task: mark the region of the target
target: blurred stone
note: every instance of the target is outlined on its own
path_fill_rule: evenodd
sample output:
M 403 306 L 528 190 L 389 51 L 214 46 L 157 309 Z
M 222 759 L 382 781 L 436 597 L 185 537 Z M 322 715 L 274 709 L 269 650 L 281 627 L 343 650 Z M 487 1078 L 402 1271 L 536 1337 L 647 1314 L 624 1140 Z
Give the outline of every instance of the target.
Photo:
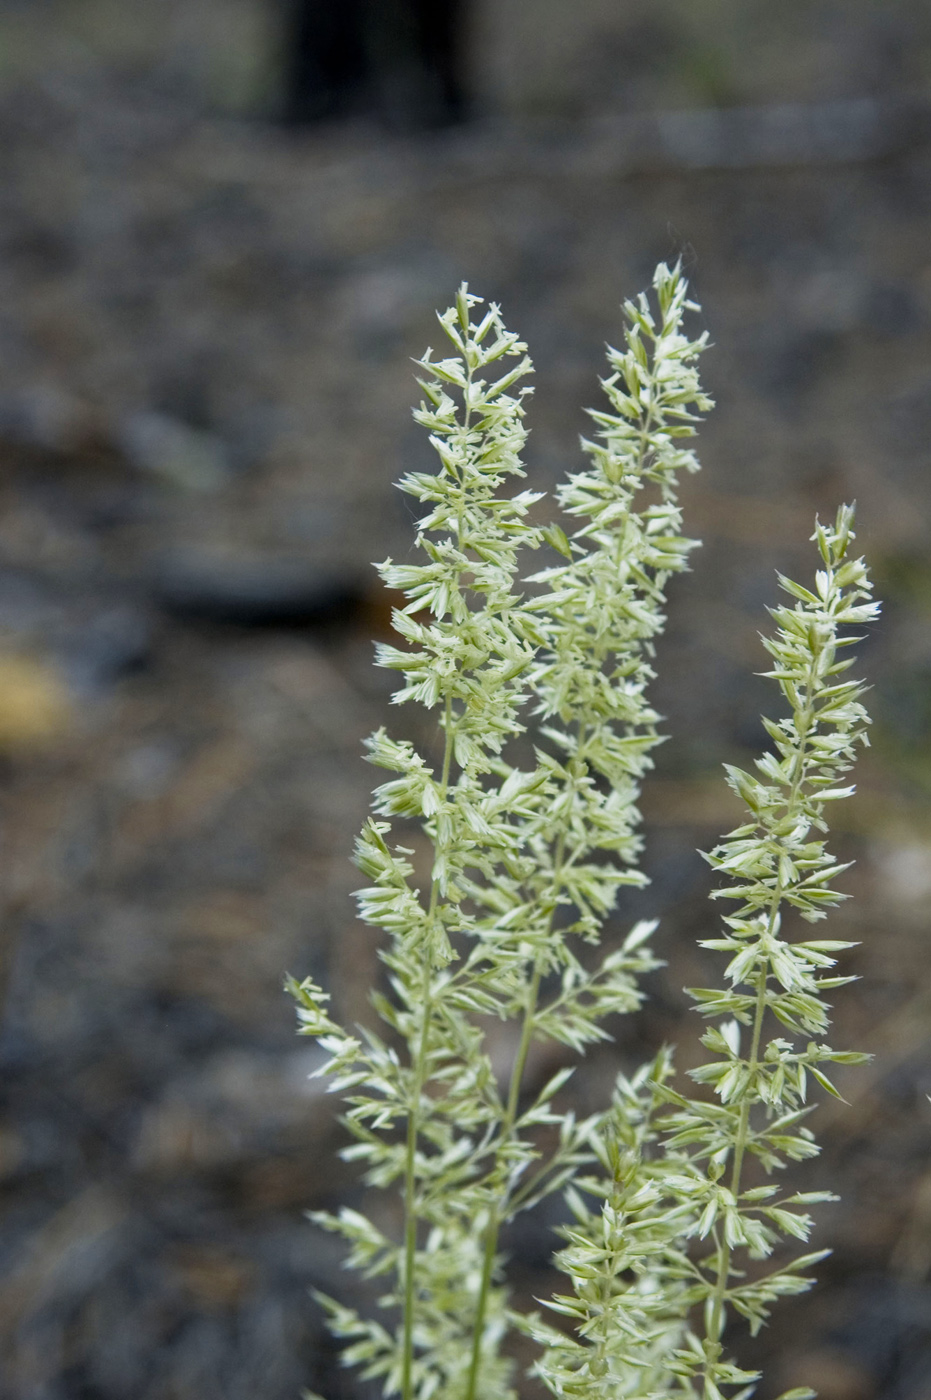
M 152 621 L 142 609 L 124 604 L 106 608 L 96 615 L 84 628 L 74 628 L 65 648 L 68 672 L 75 688 L 81 691 L 94 693 L 135 672 L 150 659 L 152 651 Z
M 0 393 L 0 440 L 57 453 L 78 453 L 98 446 L 102 431 L 98 413 L 91 405 L 60 385 L 47 382 L 39 382 L 18 390 Z
M 71 717 L 71 703 L 66 689 L 57 672 L 48 664 L 27 656 L 0 655 L 0 751 L 11 753 L 46 748 L 60 740 L 68 730 Z
M 148 1107 L 140 1122 L 132 1159 L 138 1169 L 163 1175 L 181 1172 L 212 1170 L 245 1160 L 260 1162 L 290 1141 L 312 1139 L 321 1124 L 319 1101 L 326 1088 L 308 1077 L 323 1063 L 323 1056 L 312 1049 L 287 1057 L 269 1057 L 231 1050 L 215 1056 L 202 1070 L 179 1081 L 161 1101 Z
M 905 845 L 877 845 L 875 860 L 881 876 L 887 898 L 894 904 L 916 904 L 925 905 L 931 894 L 931 844 L 910 843 Z
M 19 1134 L 11 1130 L 0 1128 L 0 1182 L 4 1182 L 15 1175 L 25 1156 L 24 1144 Z
M 196 1302 L 210 1309 L 236 1308 L 255 1281 L 255 1269 L 249 1262 L 213 1246 L 188 1244 L 177 1247 L 170 1256 L 170 1265 L 176 1271 L 182 1286 L 192 1294 Z
M 120 1247 L 119 1235 L 127 1217 L 124 1205 L 105 1187 L 92 1186 L 70 1200 L 53 1214 L 51 1218 L 33 1237 L 23 1254 L 6 1273 L 0 1288 L 0 1328 L 7 1329 L 31 1310 L 63 1295 L 78 1296 L 87 1289 Z
M 148 410 L 129 415 L 120 426 L 117 439 L 131 464 L 139 470 L 151 473 L 173 486 L 192 492 L 215 492 L 227 482 L 230 471 L 228 456 L 222 441 L 212 433 L 192 427 L 166 414 Z

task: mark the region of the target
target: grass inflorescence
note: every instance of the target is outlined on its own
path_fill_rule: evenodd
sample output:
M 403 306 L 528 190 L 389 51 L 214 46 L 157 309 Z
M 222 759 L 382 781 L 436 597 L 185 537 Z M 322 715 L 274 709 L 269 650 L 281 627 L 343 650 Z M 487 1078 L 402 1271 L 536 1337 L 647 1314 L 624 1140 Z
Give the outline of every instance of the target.
M 678 481 L 699 468 L 691 442 L 701 415 L 713 407 L 696 374 L 705 336 L 690 339 L 682 327 L 693 305 L 680 267 L 659 266 L 649 295 L 625 304 L 624 348 L 608 350 L 607 407 L 592 414 L 594 434 L 582 443 L 586 464 L 557 488 L 560 521 L 538 526 L 540 494 L 520 489 L 530 362 L 524 344 L 464 286 L 439 320 L 449 351 L 418 362 L 423 400 L 415 414 L 438 454 L 436 473 L 410 472 L 398 484 L 421 504 L 416 563 L 382 563 L 381 578 L 407 600 L 393 615 L 399 644 L 379 646 L 378 663 L 401 673 L 395 703 L 416 703 L 436 713 L 438 744 L 424 752 L 380 729 L 368 741 L 368 759 L 387 772 L 357 846 L 360 917 L 383 935 L 387 985 L 372 996 L 385 1031 L 349 1034 L 329 1016 L 327 994 L 310 980 L 289 982 L 304 1033 L 319 1038 L 353 1141 L 342 1155 L 361 1164 L 367 1186 L 400 1195 L 404 1227 L 396 1237 L 354 1209 L 314 1217 L 346 1241 L 349 1265 L 381 1283 L 380 1318 L 322 1297 L 345 1361 L 403 1400 L 509 1400 L 518 1393 L 506 1338 L 518 1328 L 540 1346 L 534 1371 L 553 1396 L 595 1400 L 732 1400 L 749 1396 L 758 1377 L 727 1359 L 723 1333 L 734 1313 L 756 1331 L 776 1298 L 805 1290 L 816 1254 L 746 1270 L 744 1260 L 765 1261 L 782 1241 L 808 1239 L 810 1205 L 831 1195 L 745 1184 L 751 1158 L 768 1173 L 818 1152 L 804 1115 L 811 1086 L 835 1093 L 830 1066 L 864 1058 L 829 1048 L 827 992 L 850 980 L 833 970 L 845 943 L 784 932 L 786 915 L 816 923 L 843 897 L 833 884 L 843 871 L 826 849 L 827 816 L 867 730 L 861 685 L 847 678 L 849 631 L 875 617 L 865 565 L 851 554 L 853 509 L 814 531 L 820 563 L 812 588 L 780 578 L 790 603 L 771 610 L 776 632 L 765 643 L 787 714 L 765 724 L 773 746 L 751 773 L 728 767 L 727 781 L 746 806 L 745 821 L 706 857 L 724 882 L 712 894 L 734 904 L 711 948 L 728 956 L 719 987 L 689 989 L 708 1026 L 694 1096 L 675 1089 L 669 1051 L 618 1083 L 607 1108 L 581 1121 L 559 1104 L 570 1069 L 560 1070 L 527 1102 L 527 1063 L 533 1042 L 554 1041 L 577 1053 L 608 1037 L 606 1020 L 642 1005 L 641 977 L 659 965 L 649 945 L 656 924 L 639 922 L 616 947 L 601 944 L 621 887 L 642 884 L 639 788 L 662 736 L 648 693 L 670 578 L 685 571 L 697 542 L 684 535 Z M 564 1322 L 515 1313 L 501 1265 L 500 1230 L 553 1192 L 564 1193 L 572 1219 L 554 1259 L 567 1285 L 545 1305 Z M 399 834 L 412 820 L 420 824 L 432 851 L 429 879 L 421 882 Z M 514 1054 L 506 1073 L 493 1061 L 488 1026 L 512 1022 Z M 551 562 L 524 572 L 524 558 L 544 548 Z

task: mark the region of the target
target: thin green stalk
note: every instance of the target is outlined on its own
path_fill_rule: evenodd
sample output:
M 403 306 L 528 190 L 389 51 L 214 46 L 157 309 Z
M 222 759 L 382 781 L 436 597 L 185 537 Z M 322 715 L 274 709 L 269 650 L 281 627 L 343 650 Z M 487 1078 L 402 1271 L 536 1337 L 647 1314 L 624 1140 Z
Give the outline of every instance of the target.
M 735 1201 L 739 1199 L 742 1169 L 749 1135 L 750 1108 L 749 1089 L 759 1064 L 759 1051 L 765 1012 L 769 966 L 768 962 L 761 968 L 758 978 L 753 1033 L 749 1059 L 748 1094 L 742 1105 L 735 1143 L 730 1189 Z M 726 1239 L 719 1245 L 717 1274 L 706 1337 L 716 1346 L 714 1358 L 706 1355 L 703 1377 L 703 1396 L 708 1400 L 716 1393 L 713 1387 L 712 1365 L 717 1359 L 723 1326 L 724 1303 L 730 1275 L 733 1251 Z M 771 930 L 782 894 L 780 889 L 774 899 L 770 919 Z
M 489 1219 L 486 1227 L 482 1276 L 476 1306 L 470 1364 L 464 1400 L 474 1400 L 481 1359 L 481 1346 L 501 1224 L 500 1211 L 496 1202 L 489 1207 Z M 537 957 L 523 1021 L 520 1042 L 512 1071 L 505 1116 L 498 1145 L 499 1149 L 509 1141 L 514 1128 L 521 1087 L 534 1028 L 534 1021 L 542 978 L 542 960 Z
M 543 970 L 543 957 L 537 955 L 523 1018 L 520 1040 L 511 1073 L 505 1115 L 498 1144 L 499 1150 L 509 1142 L 516 1122 L 521 1090 L 534 1030 L 534 1020 L 538 1006 Z M 496 1202 L 489 1209 L 489 1220 L 486 1227 L 482 1276 L 476 1305 L 470 1366 L 464 1400 L 474 1400 L 481 1360 L 481 1347 L 490 1290 L 502 1221 L 499 1207 Z M 554 856 L 553 907 L 548 916 L 545 943 L 551 933 L 565 856 L 565 833 L 561 832 L 557 840 Z
M 750 1093 L 759 1067 L 759 1053 L 766 1010 L 770 963 L 768 957 L 761 966 L 757 979 L 753 1028 L 749 1058 L 746 1094 L 742 1103 L 735 1142 L 730 1190 L 735 1202 L 739 1201 L 743 1165 L 749 1138 L 751 1103 Z M 724 1306 L 732 1264 L 733 1248 L 725 1239 L 719 1247 L 717 1272 L 706 1336 L 719 1350 L 724 1318 Z M 788 812 L 794 811 L 804 773 L 804 762 L 813 701 L 813 682 L 810 671 L 804 704 L 800 715 L 799 730 L 801 742 L 796 755 L 787 805 Z M 772 895 L 767 926 L 767 936 L 772 938 L 784 892 L 781 877 Z M 703 1390 L 704 1400 L 713 1396 L 712 1358 L 706 1355 L 703 1373 Z
M 416 1192 L 416 1152 L 420 1126 L 420 1101 L 426 1079 L 430 1020 L 432 1009 L 432 968 L 428 957 L 424 965 L 422 991 L 422 1028 L 414 1069 L 414 1076 L 407 1125 L 404 1202 L 405 1206 L 404 1301 L 401 1400 L 413 1400 L 412 1378 L 413 1360 L 413 1332 L 415 1293 L 415 1269 L 417 1238 Z M 440 787 L 443 799 L 447 794 L 453 749 L 451 697 L 447 695 L 445 709 L 445 731 L 444 752 Z M 431 921 L 435 917 L 439 894 L 439 882 L 434 878 L 431 883 L 429 914 Z

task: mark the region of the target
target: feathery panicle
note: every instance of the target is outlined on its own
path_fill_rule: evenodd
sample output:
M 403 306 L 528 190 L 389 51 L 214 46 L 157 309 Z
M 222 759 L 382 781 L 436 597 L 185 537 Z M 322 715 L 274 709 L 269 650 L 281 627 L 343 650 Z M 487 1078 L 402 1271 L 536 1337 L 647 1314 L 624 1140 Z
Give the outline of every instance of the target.
M 775 608 L 776 636 L 765 642 L 790 715 L 766 726 L 774 747 L 751 774 L 729 767 L 728 781 L 747 806 L 747 820 L 707 857 L 728 882 L 714 896 L 737 901 L 723 937 L 703 945 L 729 954 L 723 989 L 691 989 L 698 1009 L 713 1023 L 702 1039 L 713 1059 L 690 1073 L 709 1091 L 692 1099 L 673 1090 L 670 1053 L 618 1082 L 612 1106 L 581 1123 L 557 1104 L 571 1069 L 560 1069 L 527 1103 L 525 1077 L 532 1042 L 549 1040 L 577 1053 L 608 1036 L 606 1018 L 640 1005 L 639 976 L 658 965 L 647 945 L 656 924 L 639 922 L 617 949 L 582 957 L 578 942 L 599 943 L 621 886 L 641 884 L 638 793 L 661 733 L 647 694 L 669 578 L 686 570 L 696 542 L 683 535 L 678 480 L 699 467 L 689 441 L 710 401 L 700 388 L 695 363 L 706 342 L 682 331 L 691 304 L 680 267 L 658 267 L 650 297 L 627 303 L 624 350 L 609 349 L 608 409 L 592 414 L 597 434 L 582 444 L 589 463 L 557 489 L 565 524 L 538 528 L 527 518 L 539 495 L 510 488 L 523 473 L 525 346 L 464 287 L 440 321 L 453 353 L 419 360 L 424 400 L 415 414 L 438 454 L 436 473 L 411 472 L 398 484 L 422 504 L 417 562 L 381 564 L 382 578 L 408 600 L 394 615 L 399 644 L 379 647 L 378 662 L 402 674 L 395 702 L 415 701 L 437 713 L 436 753 L 378 731 L 368 741 L 369 759 L 391 775 L 377 787 L 355 857 L 368 883 L 358 894 L 361 918 L 384 933 L 387 986 L 372 995 L 385 1032 L 348 1035 L 327 1013 L 328 996 L 311 981 L 289 982 L 304 1033 L 318 1037 L 353 1140 L 344 1157 L 361 1163 L 368 1186 L 399 1192 L 404 1210 L 400 1238 L 353 1209 L 315 1217 L 348 1244 L 347 1265 L 382 1283 L 383 1322 L 321 1297 L 345 1360 L 403 1400 L 514 1400 L 506 1334 L 516 1326 L 543 1347 L 534 1371 L 558 1400 L 723 1400 L 735 1386 L 745 1398 L 756 1377 L 723 1358 L 722 1337 L 729 1310 L 760 1326 L 774 1298 L 804 1290 L 810 1254 L 768 1272 L 745 1273 L 740 1255 L 765 1260 L 783 1237 L 807 1239 L 810 1202 L 830 1197 L 744 1185 L 744 1162 L 754 1156 L 767 1172 L 818 1150 L 803 1120 L 809 1080 L 835 1093 L 825 1067 L 864 1058 L 828 1049 L 826 992 L 850 980 L 831 972 L 843 942 L 784 936 L 784 913 L 814 922 L 843 897 L 832 886 L 842 869 L 825 849 L 826 812 L 853 789 L 840 785 L 869 722 L 841 651 L 854 639 L 838 630 L 876 615 L 863 562 L 850 557 L 852 510 L 815 532 L 822 563 L 813 592 L 782 578 L 794 605 Z M 573 1216 L 556 1259 L 570 1286 L 547 1305 L 574 1325 L 572 1333 L 511 1311 L 497 1246 L 502 1225 L 560 1189 Z M 433 851 L 429 878 L 419 884 L 397 825 L 418 822 Z M 514 1060 L 503 1077 L 486 1041 L 492 1020 L 513 1022 Z M 563 559 L 520 584 L 520 551 L 547 542 Z M 515 742 L 536 721 L 531 767 L 515 764 Z
M 821 1255 L 805 1254 L 773 1270 L 745 1270 L 741 1256 L 764 1261 L 784 1239 L 807 1241 L 812 1222 L 806 1206 L 833 1198 L 830 1192 L 797 1193 L 772 1185 L 744 1186 L 746 1159 L 757 1158 L 766 1173 L 818 1154 L 814 1136 L 803 1123 L 810 1081 L 836 1096 L 825 1066 L 863 1063 L 863 1054 L 833 1050 L 821 1040 L 829 1026 L 826 994 L 852 979 L 834 974 L 835 955 L 852 945 L 842 941 L 785 935 L 782 925 L 786 913 L 814 923 L 845 897 L 832 883 L 848 867 L 835 863 L 824 842 L 828 805 L 854 791 L 839 784 L 852 765 L 858 744 L 868 742 L 861 684 L 846 677 L 845 649 L 858 639 L 839 629 L 870 622 L 877 612 L 863 560 L 851 557 L 853 510 L 842 506 L 833 527 L 815 526 L 822 565 L 812 591 L 782 577 L 779 583 L 795 604 L 772 609 L 777 634 L 763 643 L 776 664 L 767 675 L 776 680 L 791 712 L 784 720 L 764 722 L 775 749 L 757 761 L 758 776 L 728 766 L 727 781 L 747 806 L 747 819 L 706 858 L 729 881 L 712 896 L 736 901 L 738 909 L 725 918 L 726 934 L 701 945 L 730 955 L 723 988 L 689 989 L 698 1010 L 714 1023 L 701 1039 L 713 1058 L 689 1073 L 698 1083 L 711 1086 L 716 1099 L 689 1098 L 672 1090 L 662 1075 L 653 1076 L 654 1093 L 667 1107 L 655 1120 L 659 1138 L 648 1157 L 639 1150 L 622 1185 L 602 1179 L 599 1190 L 608 1198 L 601 1217 L 588 1213 L 587 1249 L 615 1230 L 589 1278 L 572 1268 L 582 1243 L 560 1257 L 574 1284 L 573 1305 L 584 1324 L 565 1365 L 553 1367 L 549 1355 L 539 1369 L 554 1395 L 584 1395 L 589 1400 L 649 1400 L 658 1395 L 720 1400 L 735 1387 L 747 1397 L 758 1377 L 724 1358 L 722 1340 L 729 1309 L 746 1318 L 755 1334 L 776 1298 L 806 1291 L 812 1281 L 805 1272 Z M 600 1288 L 598 1317 L 611 1313 L 616 1355 L 604 1356 L 589 1301 Z M 643 1294 L 656 1303 L 667 1349 L 664 1364 L 656 1371 L 652 1328 L 658 1319 L 644 1307 Z M 698 1258 L 687 1250 L 688 1240 L 708 1241 Z M 626 1203 L 626 1215 L 617 1220 L 617 1200 Z M 625 1331 L 633 1338 L 624 1349 L 617 1340 Z M 657 1241 L 637 1255 L 643 1239 Z M 571 1376 L 586 1382 L 568 1389 Z
M 603 1022 L 610 1015 L 635 1009 L 641 998 L 636 978 L 657 965 L 645 944 L 654 924 L 638 924 L 622 947 L 586 968 L 573 949 L 574 935 L 597 944 L 621 886 L 645 883 L 636 863 L 640 850 L 639 780 L 651 764 L 650 752 L 661 740 L 646 690 L 652 675 L 653 641 L 665 626 L 664 587 L 671 574 L 683 571 L 697 542 L 683 537 L 676 489 L 678 473 L 697 471 L 699 462 L 682 441 L 694 434 L 698 413 L 712 406 L 699 387 L 695 364 L 706 337 L 691 341 L 681 331 L 685 311 L 694 310 L 680 269 L 659 265 L 654 280 L 655 312 L 646 294 L 626 305 L 625 350 L 608 350 L 612 373 L 602 384 L 613 412 L 595 412 L 600 440 L 581 444 L 590 460 L 589 469 L 572 475 L 557 490 L 559 503 L 575 527 L 571 540 L 558 524 L 543 530 L 544 538 L 567 561 L 530 577 L 544 588 L 532 605 L 544 640 L 529 674 L 541 725 L 537 782 L 529 793 L 521 834 L 524 863 L 508 888 L 500 881 L 491 892 L 473 885 L 475 901 L 506 915 L 525 957 L 525 972 L 509 1014 L 521 1022 L 504 1121 L 495 1142 L 489 1181 L 491 1192 L 470 1387 L 464 1400 L 477 1396 L 486 1294 L 496 1266 L 495 1253 L 500 1226 L 529 1201 L 524 1176 L 513 1169 L 535 1156 L 533 1142 L 521 1142 L 516 1113 L 529 1047 L 534 1038 L 559 1041 L 577 1051 L 608 1036 Z M 567 1134 L 546 1175 L 536 1174 L 532 1201 L 561 1187 L 572 1166 L 585 1158 L 590 1124 Z M 540 999 L 544 978 L 559 978 L 556 995 Z
M 560 506 L 577 527 L 569 540 L 558 526 L 545 533 L 567 561 L 533 577 L 546 585 L 541 623 L 545 640 L 532 669 L 531 680 L 549 749 L 549 807 L 533 836 L 536 887 L 555 886 L 560 900 L 576 906 L 575 932 L 596 939 L 620 885 L 644 882 L 635 865 L 641 849 L 637 803 L 641 777 L 652 765 L 651 752 L 662 740 L 646 691 L 653 674 L 654 642 L 665 626 L 665 586 L 672 575 L 685 571 L 698 541 L 684 537 L 677 493 L 679 474 L 698 471 L 696 454 L 684 443 L 695 434 L 698 415 L 713 406 L 699 385 L 695 362 L 706 343 L 706 335 L 690 341 L 681 330 L 685 311 L 694 310 L 681 269 L 658 266 L 654 280 L 656 311 L 645 294 L 626 305 L 625 351 L 608 349 L 612 374 L 602 382 L 612 410 L 590 413 L 599 430 L 596 441 L 582 440 L 590 467 L 571 476 L 556 490 Z
M 332 1330 L 350 1342 L 344 1358 L 405 1397 L 460 1394 L 471 1344 L 471 1281 L 478 1269 L 474 1225 L 485 1204 L 474 1188 L 487 1140 L 501 1116 L 500 1095 L 474 1014 L 494 1013 L 513 994 L 514 960 L 498 959 L 490 971 L 477 937 L 476 919 L 465 898 L 465 887 L 476 878 L 493 883 L 499 868 L 516 858 L 514 820 L 535 777 L 511 772 L 498 756 L 520 731 L 527 673 L 541 637 L 515 589 L 518 551 L 538 544 L 539 532 L 525 519 L 536 493 L 507 494 L 511 478 L 523 476 L 525 378 L 532 369 L 523 344 L 504 327 L 497 306 L 474 319 L 479 300 L 463 287 L 440 323 L 454 353 L 439 360 L 429 350 L 419 363 L 424 401 L 414 416 L 428 431 L 439 460 L 438 472 L 406 474 L 400 488 L 427 506 L 417 534 L 420 562 L 380 566 L 383 580 L 409 600 L 393 617 L 404 646 L 380 646 L 378 662 L 404 675 L 395 702 L 417 701 L 438 711 L 443 753 L 435 759 L 379 730 L 368 742 L 370 760 L 394 775 L 374 791 L 374 813 L 357 843 L 356 862 L 370 883 L 357 894 L 362 918 L 389 935 L 385 958 L 392 995 L 377 994 L 374 1002 L 388 1028 L 388 1039 L 348 1037 L 328 1020 L 320 990 L 308 982 L 296 988 L 306 1032 L 320 1037 L 331 1058 L 332 1087 L 348 1095 L 347 1124 L 356 1140 L 344 1156 L 362 1162 L 371 1186 L 401 1186 L 405 1212 L 404 1240 L 392 1241 L 364 1217 L 349 1211 L 319 1221 L 347 1239 L 350 1265 L 387 1280 L 383 1304 L 402 1313 L 395 1331 L 329 1303 Z M 419 820 L 434 849 L 429 887 L 418 889 L 407 851 L 391 839 L 392 817 Z M 497 1373 L 506 1394 L 506 1362 L 497 1361 Z

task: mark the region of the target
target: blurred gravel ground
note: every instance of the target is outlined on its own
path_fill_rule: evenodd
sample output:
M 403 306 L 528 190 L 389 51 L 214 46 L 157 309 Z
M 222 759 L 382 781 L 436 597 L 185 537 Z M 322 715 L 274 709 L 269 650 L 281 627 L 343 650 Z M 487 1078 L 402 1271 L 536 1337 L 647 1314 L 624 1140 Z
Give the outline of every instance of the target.
M 385 633 L 388 611 L 368 561 L 409 550 L 412 518 L 390 482 L 431 455 L 409 418 L 413 367 L 460 279 L 501 304 L 538 362 L 529 459 L 534 484 L 547 487 L 576 462 L 583 404 L 596 402 L 603 341 L 620 336 L 617 301 L 647 283 L 657 259 L 684 256 L 713 341 L 704 372 L 719 405 L 700 441 L 704 475 L 687 489 L 691 528 L 705 540 L 689 581 L 675 590 L 656 697 L 672 734 L 646 798 L 652 890 L 630 901 L 618 925 L 647 909 L 663 914 L 655 1002 L 579 1075 L 577 1102 L 598 1101 L 614 1072 L 670 1037 L 695 1054 L 680 987 L 713 976 L 693 942 L 713 925 L 705 866 L 694 853 L 734 822 L 719 763 L 747 763 L 764 738 L 756 715 L 771 704 L 757 633 L 776 594 L 773 572 L 811 573 L 811 519 L 856 496 L 861 537 L 888 600 L 883 621 L 860 650 L 878 726 L 837 841 L 856 900 L 835 919 L 836 935 L 863 938 L 850 966 L 863 980 L 841 998 L 837 1043 L 875 1050 L 875 1066 L 842 1085 L 852 1105 L 819 1110 L 826 1156 L 798 1176 L 840 1189 L 815 1242 L 836 1249 L 814 1298 L 782 1310 L 762 1345 L 770 1368 L 762 1400 L 810 1379 L 825 1400 L 928 1400 L 931 1363 L 930 1109 L 931 687 L 931 150 L 918 109 L 878 104 L 879 146 L 822 163 L 725 160 L 733 124 L 716 127 L 719 153 L 688 161 L 614 123 L 484 127 L 390 143 L 363 126 L 289 139 L 266 127 L 209 119 L 99 75 L 19 89 L 0 110 L 0 719 L 5 1013 L 0 1041 L 0 1383 L 3 1400 L 282 1400 L 309 1383 L 336 1400 L 361 1393 L 336 1366 L 306 1289 L 346 1290 L 337 1249 L 300 1215 L 351 1190 L 333 1156 L 339 1135 L 280 987 L 285 969 L 327 979 L 344 1019 L 364 1019 L 377 962 L 371 936 L 353 922 L 349 852 L 371 789 L 360 740 L 383 719 L 391 682 L 371 667 L 370 636 Z M 513 1241 L 520 1287 L 539 1294 L 551 1241 L 543 1222 Z

